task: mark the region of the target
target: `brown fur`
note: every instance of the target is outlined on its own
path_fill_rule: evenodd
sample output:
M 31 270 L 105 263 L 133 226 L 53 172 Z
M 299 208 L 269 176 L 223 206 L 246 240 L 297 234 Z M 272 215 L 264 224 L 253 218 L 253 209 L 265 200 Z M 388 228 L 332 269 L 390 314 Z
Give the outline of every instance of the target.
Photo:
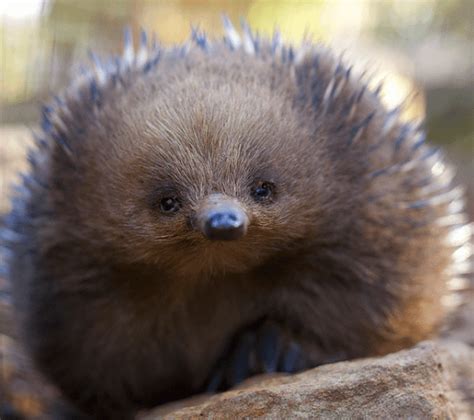
M 157 70 L 143 76 L 133 69 L 123 75 L 123 86 L 102 90 L 101 106 L 87 106 L 70 93 L 51 118 L 56 127 L 66 127 L 67 151 L 48 137 L 47 151 L 37 151 L 38 163 L 32 174 L 43 186 L 32 187 L 13 226 L 25 238 L 14 245 L 10 268 L 25 340 L 39 367 L 83 410 L 100 418 L 126 417 L 135 410 L 200 391 L 220 357 L 239 331 L 263 319 L 272 319 L 302 346 L 313 366 L 335 358 L 361 357 L 394 351 L 431 336 L 443 318 L 442 296 L 446 294 L 447 269 L 453 251 L 443 243 L 448 229 L 433 222 L 446 213 L 446 205 L 415 210 L 400 205 L 417 199 L 418 189 L 407 182 L 429 176 L 430 167 L 420 161 L 407 178 L 401 173 L 371 179 L 371 172 L 411 157 L 407 144 L 394 152 L 393 144 L 403 126 L 398 121 L 383 135 L 387 114 L 376 95 L 366 91 L 353 109 L 343 112 L 353 94 L 359 94 L 363 82 L 352 76 L 345 82 L 334 77 L 337 62 L 327 51 L 316 48 L 291 66 L 269 56 L 257 57 L 222 47 L 215 55 L 193 49 L 183 59 L 163 58 Z M 249 220 L 247 235 L 236 241 L 208 241 L 199 230 L 199 215 L 211 193 L 219 193 L 241 205 Z M 265 204 L 255 202 L 249 192 L 256 181 L 271 181 L 277 187 L 273 201 Z M 156 203 L 171 190 L 182 199 L 182 210 L 171 217 L 160 213 Z M 348 129 L 375 111 L 374 117 L 348 146 Z M 324 95 L 331 83 L 339 85 L 333 101 Z M 312 102 L 315 88 L 321 90 L 318 108 Z M 368 152 L 384 136 L 383 145 Z

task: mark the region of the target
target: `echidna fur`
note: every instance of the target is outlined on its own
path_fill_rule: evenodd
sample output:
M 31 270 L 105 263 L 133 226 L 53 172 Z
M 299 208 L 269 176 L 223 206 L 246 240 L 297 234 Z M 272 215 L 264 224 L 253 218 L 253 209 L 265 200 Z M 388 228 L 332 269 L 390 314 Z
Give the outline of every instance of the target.
M 449 269 L 449 290 L 456 293 L 471 287 L 469 281 L 463 277 L 472 271 L 471 262 L 473 247 L 471 240 L 473 228 L 464 213 L 463 189 L 454 182 L 454 171 L 446 162 L 441 151 L 426 144 L 426 135 L 422 122 L 406 123 L 400 121 L 400 106 L 390 111 L 382 108 L 360 117 L 357 108 L 365 96 L 379 96 L 381 88 L 369 89 L 367 81 L 358 80 L 360 88 L 342 105 L 338 100 L 346 85 L 357 79 L 352 69 L 341 60 L 334 60 L 333 75 L 329 82 L 318 77 L 321 56 L 329 53 L 324 47 L 304 43 L 298 47 L 284 44 L 276 31 L 271 39 L 264 38 L 253 32 L 245 21 L 241 20 L 241 31 L 237 30 L 226 16 L 223 21 L 225 33 L 223 41 L 210 40 L 205 33 L 196 28 L 192 29 L 190 39 L 181 45 L 168 48 L 160 45 L 143 30 L 140 35 L 138 49 L 134 49 L 131 31 L 126 29 L 124 50 L 120 57 L 103 60 L 91 53 L 91 66 L 79 74 L 63 94 L 56 97 L 41 109 L 41 131 L 34 134 L 36 145 L 28 155 L 31 171 L 22 175 L 22 182 L 14 188 L 13 211 L 7 216 L 1 236 L 7 261 L 9 248 L 23 239 L 23 233 L 15 221 L 24 217 L 27 198 L 34 192 L 47 191 L 50 187 L 43 173 L 43 163 L 57 144 L 69 161 L 74 171 L 75 150 L 70 138 L 72 131 L 82 132 L 81 122 L 74 119 L 74 107 L 87 107 L 93 116 L 103 105 L 104 92 L 113 89 L 126 91 L 134 77 L 145 77 L 152 72 L 158 72 L 162 59 L 179 60 L 191 52 L 200 51 L 204 54 L 218 54 L 223 48 L 237 53 L 242 52 L 292 69 L 296 82 L 307 80 L 309 73 L 311 82 L 296 100 L 309 105 L 317 112 L 338 122 L 336 130 L 347 138 L 345 154 L 362 148 L 369 166 L 372 156 L 382 150 L 384 158 L 381 165 L 372 168 L 366 175 L 372 184 L 384 185 L 387 179 L 397 177 L 402 184 L 416 190 L 415 200 L 412 193 L 407 197 L 398 190 L 379 188 L 377 193 L 368 197 L 369 202 L 386 202 L 399 208 L 399 222 L 416 229 L 429 225 L 446 227 L 445 244 L 452 248 L 452 263 Z M 378 136 L 371 144 L 363 145 L 359 142 L 364 133 L 373 123 L 375 115 L 384 121 Z M 450 294 L 442 303 L 452 308 L 462 301 L 457 294 Z M 429 175 L 422 179 L 412 174 L 422 165 Z

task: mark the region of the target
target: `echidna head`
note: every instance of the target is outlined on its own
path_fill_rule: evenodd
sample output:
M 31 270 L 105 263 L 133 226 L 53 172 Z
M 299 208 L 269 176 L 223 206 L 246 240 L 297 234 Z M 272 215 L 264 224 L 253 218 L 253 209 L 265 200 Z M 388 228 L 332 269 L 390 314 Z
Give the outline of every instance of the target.
M 83 222 L 92 229 L 90 234 L 109 244 L 123 258 L 159 265 L 175 271 L 188 272 L 244 271 L 257 265 L 281 251 L 297 247 L 294 242 L 310 235 L 318 215 L 318 202 L 324 200 L 325 192 L 318 189 L 323 183 L 325 164 L 315 165 L 322 152 L 316 141 L 299 119 L 297 110 L 292 106 L 290 87 L 272 91 L 266 83 L 225 74 L 226 70 L 217 61 L 211 69 L 208 62 L 195 62 L 192 73 L 181 72 L 183 78 L 166 77 L 162 80 L 139 81 L 104 108 L 90 128 L 77 153 L 81 168 L 81 182 L 73 199 Z
M 365 88 L 353 94 L 343 110 L 330 107 L 337 95 L 350 88 L 350 69 L 344 70 L 332 57 L 319 61 L 324 52 L 297 60 L 294 50 L 283 45 L 277 36 L 262 43 L 245 27 L 242 39 L 227 22 L 225 41 L 210 45 L 203 35 L 193 32 L 194 48 L 187 44 L 177 49 L 148 48 L 145 36 L 137 55 L 128 41 L 122 59 L 106 64 L 97 60 L 92 71 L 77 80 L 55 106 L 44 110 L 43 130 L 54 147 L 48 182 L 55 183 L 55 207 L 64 207 L 57 213 L 65 216 L 64 229 L 84 240 L 88 247 L 96 247 L 98 256 L 111 255 L 118 260 L 154 264 L 161 268 L 184 273 L 243 272 L 283 253 L 296 252 L 308 241 L 323 237 L 325 227 L 332 227 L 332 215 L 348 195 L 343 186 L 348 184 L 354 190 L 353 171 L 346 171 L 347 162 L 329 155 L 342 153 L 358 138 L 375 113 L 349 124 L 343 118 L 361 118 L 354 110 L 364 94 Z

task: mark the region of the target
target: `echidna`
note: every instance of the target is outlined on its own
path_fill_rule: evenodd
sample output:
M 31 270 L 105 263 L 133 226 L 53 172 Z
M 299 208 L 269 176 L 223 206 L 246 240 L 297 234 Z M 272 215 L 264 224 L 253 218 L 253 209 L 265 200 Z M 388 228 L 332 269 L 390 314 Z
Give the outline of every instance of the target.
M 78 76 L 67 90 L 42 109 L 42 130 L 29 157 L 31 167 L 18 190 L 4 235 L 9 250 L 8 275 L 14 289 L 14 302 L 24 343 L 38 367 L 80 411 L 96 419 L 127 419 L 140 409 L 208 390 L 224 390 L 255 373 L 281 371 L 292 372 L 337 360 L 381 354 L 406 347 L 435 333 L 445 314 L 444 300 L 466 265 L 471 230 L 463 214 L 463 189 L 453 186 L 453 172 L 437 149 L 427 146 L 422 126 L 400 121 L 397 109 L 388 112 L 375 91 L 323 46 L 306 44 L 296 48 L 282 43 L 277 33 L 271 40 L 257 37 L 245 23 L 240 34 L 226 18 L 224 41 L 212 41 L 195 29 L 189 42 L 173 49 L 151 44 L 143 32 L 137 52 L 129 35 L 122 58 L 103 61 L 94 57 L 91 69 Z

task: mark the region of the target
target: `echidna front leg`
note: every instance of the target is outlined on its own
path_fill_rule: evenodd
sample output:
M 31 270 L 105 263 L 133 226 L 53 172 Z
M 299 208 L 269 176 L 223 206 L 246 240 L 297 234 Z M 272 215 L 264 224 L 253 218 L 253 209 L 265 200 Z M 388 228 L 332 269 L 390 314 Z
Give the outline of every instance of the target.
M 211 376 L 207 386 L 207 392 L 223 391 L 240 383 L 246 379 L 257 374 L 281 372 L 292 373 L 311 367 L 299 344 L 294 341 L 276 322 L 265 321 L 264 323 L 245 330 L 237 336 L 225 357 L 221 359 Z

